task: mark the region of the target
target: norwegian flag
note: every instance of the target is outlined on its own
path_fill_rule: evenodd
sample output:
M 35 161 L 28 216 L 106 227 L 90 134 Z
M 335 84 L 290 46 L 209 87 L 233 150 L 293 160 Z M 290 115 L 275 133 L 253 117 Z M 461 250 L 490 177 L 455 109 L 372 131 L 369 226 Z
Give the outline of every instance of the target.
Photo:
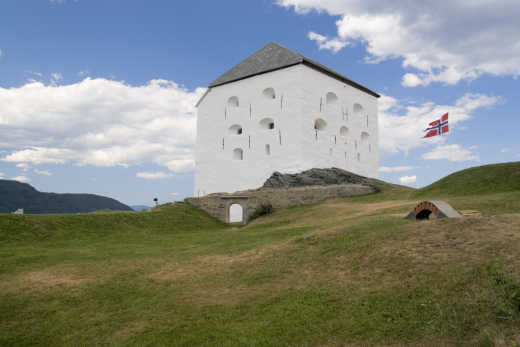
M 427 138 L 443 134 L 449 132 L 448 117 L 448 113 L 445 113 L 440 119 L 430 123 L 429 124 L 428 128 L 424 130 L 427 134 L 422 138 Z

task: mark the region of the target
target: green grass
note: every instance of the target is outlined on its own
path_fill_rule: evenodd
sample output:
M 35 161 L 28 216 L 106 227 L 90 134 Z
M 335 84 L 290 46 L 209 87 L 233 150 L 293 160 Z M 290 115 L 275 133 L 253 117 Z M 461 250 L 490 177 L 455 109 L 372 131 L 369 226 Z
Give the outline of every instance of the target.
M 149 345 L 206 346 L 323 345 L 490 345 L 517 346 L 520 342 L 520 190 L 457 195 L 441 189 L 429 191 L 419 198 L 412 189 L 390 185 L 381 187 L 381 193 L 362 197 L 329 200 L 321 204 L 296 207 L 261 217 L 245 227 L 230 227 L 185 204 L 162 206 L 151 212 L 129 213 L 110 212 L 73 215 L 0 215 L 0 345 Z M 479 210 L 484 217 L 461 220 L 410 221 L 402 218 L 418 200 L 443 197 L 457 209 Z
M 520 162 L 510 162 L 512 163 L 494 164 L 471 168 L 454 173 L 428 186 L 418 190 L 414 193 L 414 197 L 421 197 L 434 195 L 439 196 L 461 196 L 486 194 L 503 193 L 520 190 Z

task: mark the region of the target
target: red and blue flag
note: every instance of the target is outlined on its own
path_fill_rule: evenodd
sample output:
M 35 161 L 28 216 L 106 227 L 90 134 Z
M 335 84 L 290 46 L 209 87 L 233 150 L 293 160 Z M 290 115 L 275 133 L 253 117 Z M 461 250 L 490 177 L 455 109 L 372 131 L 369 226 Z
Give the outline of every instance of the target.
M 422 138 L 427 138 L 443 134 L 449 132 L 448 117 L 448 113 L 446 113 L 439 119 L 433 122 L 429 123 L 429 124 L 428 128 L 424 130 L 427 134 Z

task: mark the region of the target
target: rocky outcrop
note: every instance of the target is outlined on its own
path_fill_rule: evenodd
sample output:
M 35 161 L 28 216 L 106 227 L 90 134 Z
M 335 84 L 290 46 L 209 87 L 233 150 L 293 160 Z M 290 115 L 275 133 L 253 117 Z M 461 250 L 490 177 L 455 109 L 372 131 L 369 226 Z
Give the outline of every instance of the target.
M 377 185 L 383 183 L 382 181 L 362 176 L 337 168 L 320 169 L 314 168 L 295 174 L 284 174 L 277 172 L 273 173 L 271 177 L 264 183 L 263 188 L 288 188 L 308 186 L 318 186 L 335 185 L 350 184 Z

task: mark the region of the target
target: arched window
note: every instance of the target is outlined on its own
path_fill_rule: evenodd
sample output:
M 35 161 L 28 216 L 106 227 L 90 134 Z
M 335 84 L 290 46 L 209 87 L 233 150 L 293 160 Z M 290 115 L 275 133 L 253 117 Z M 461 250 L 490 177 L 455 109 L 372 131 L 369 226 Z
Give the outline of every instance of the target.
M 240 148 L 235 148 L 233 151 L 233 159 L 238 160 L 243 160 L 243 150 Z
M 359 116 L 361 115 L 363 111 L 363 107 L 358 103 L 355 103 L 353 107 L 353 112 L 355 116 Z
M 231 126 L 228 131 L 229 131 L 229 134 L 234 135 L 241 135 L 243 132 L 243 130 L 241 126 L 237 124 L 235 124 Z
M 262 128 L 267 130 L 274 129 L 275 127 L 275 123 L 273 119 L 271 118 L 263 118 L 260 122 L 261 129 Z
M 321 131 L 325 130 L 327 125 L 326 121 L 320 118 L 319 118 L 315 120 L 314 125 L 314 129 L 320 131 Z
M 266 155 L 270 155 L 271 154 L 270 145 L 271 144 L 266 144 L 265 147 L 265 151 Z
M 328 92 L 326 95 L 326 103 L 329 104 L 336 104 L 338 100 L 338 98 L 336 94 L 332 92 Z
M 270 99 L 275 99 L 276 97 L 275 90 L 272 88 L 265 88 L 262 93 L 265 98 Z
M 229 222 L 232 223 L 243 222 L 243 209 L 241 205 L 236 203 L 229 206 Z
M 343 137 L 347 137 L 348 135 L 349 130 L 346 126 L 342 126 L 340 129 L 340 136 Z
M 233 96 L 228 99 L 228 106 L 231 107 L 239 107 L 239 100 L 237 96 Z

